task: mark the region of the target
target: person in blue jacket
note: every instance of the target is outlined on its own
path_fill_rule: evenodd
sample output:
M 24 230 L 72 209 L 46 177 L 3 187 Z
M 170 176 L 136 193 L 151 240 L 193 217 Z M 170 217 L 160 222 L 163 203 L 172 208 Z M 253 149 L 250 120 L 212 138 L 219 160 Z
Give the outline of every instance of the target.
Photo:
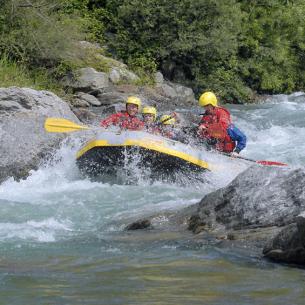
M 205 111 L 201 119 L 200 124 L 198 128 L 197 134 L 199 138 L 205 140 L 208 145 L 212 145 L 212 147 L 219 151 L 224 153 L 231 154 L 231 156 L 237 156 L 241 150 L 245 148 L 246 144 L 246 138 L 245 134 L 238 129 L 232 122 L 230 112 L 226 109 L 218 105 L 218 101 L 216 95 L 212 92 L 205 92 L 200 96 L 199 101 L 199 106 L 204 107 Z
M 245 134 L 233 124 L 232 125 L 231 123 L 227 129 L 227 133 L 232 140 L 233 141 L 235 142 L 235 147 L 232 153 L 231 152 L 231 156 L 235 156 L 239 154 L 246 146 L 247 138 Z

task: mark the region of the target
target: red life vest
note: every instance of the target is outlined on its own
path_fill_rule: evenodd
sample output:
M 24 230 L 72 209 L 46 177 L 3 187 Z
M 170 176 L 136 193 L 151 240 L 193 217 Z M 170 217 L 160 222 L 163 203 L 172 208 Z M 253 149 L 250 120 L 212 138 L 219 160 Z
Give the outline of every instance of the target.
M 113 126 L 118 126 L 122 129 L 135 130 L 142 130 L 144 127 L 144 123 L 139 119 L 135 116 L 131 116 L 125 111 L 121 111 L 123 112 L 116 113 L 101 121 L 100 126 L 106 128 L 112 125 Z
M 236 145 L 235 141 L 232 141 L 232 140 L 228 134 L 227 134 L 225 138 L 222 140 L 218 140 L 216 144 L 216 149 L 219 151 L 229 153 L 234 151 Z
M 224 108 L 220 107 L 215 107 L 213 114 L 207 113 L 203 115 L 200 126 L 202 125 L 207 128 L 200 132 L 200 137 L 207 139 L 213 138 L 217 139 L 217 143 L 215 147 L 218 150 L 224 152 L 232 152 L 235 147 L 235 141 L 233 141 L 228 134 L 227 131 L 228 128 L 231 123 L 231 119 L 229 111 Z

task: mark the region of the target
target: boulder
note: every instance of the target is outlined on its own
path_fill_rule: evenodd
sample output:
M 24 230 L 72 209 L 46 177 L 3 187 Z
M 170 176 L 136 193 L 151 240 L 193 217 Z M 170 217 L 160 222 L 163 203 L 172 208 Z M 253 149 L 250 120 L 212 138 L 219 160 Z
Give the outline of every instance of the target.
M 157 85 L 159 86 L 157 87 L 159 90 L 160 94 L 164 96 L 169 98 L 173 98 L 177 97 L 177 93 L 174 87 L 166 83 L 162 83 Z
M 123 94 L 115 89 L 116 88 L 108 88 L 108 89 L 102 92 L 98 92 L 96 96 L 96 97 L 101 104 L 103 106 L 107 106 L 118 103 L 122 103 L 125 102 L 128 96 L 127 94 Z
M 91 91 L 103 89 L 109 87 L 109 79 L 108 74 L 103 72 L 99 72 L 92 68 L 89 67 L 85 68 L 78 69 L 73 77 L 69 76 L 68 78 L 68 75 L 64 81 L 65 85 L 71 88 L 76 92 L 82 91 L 83 92 L 91 92 Z
M 73 112 L 80 121 L 85 124 L 94 125 L 98 126 L 99 117 L 91 111 L 88 110 L 88 108 L 73 108 L 72 110 Z
M 159 71 L 155 73 L 155 83 L 157 84 L 161 84 L 165 81 L 164 80 L 163 74 Z
M 263 253 L 266 257 L 276 261 L 288 263 L 299 264 L 305 265 L 305 213 L 301 213 L 296 219 L 296 223 L 291 224 L 286 227 L 274 238 L 269 241 L 265 246 L 263 250 Z
M 196 102 L 193 90 L 192 89 L 179 84 L 172 83 L 172 82 L 165 81 L 161 83 L 156 83 L 156 87 L 155 92 L 163 97 L 163 99 L 162 103 L 166 103 L 167 107 L 169 107 L 173 109 L 178 108 L 189 108 L 197 104 L 196 103 Z
M 90 104 L 86 101 L 82 99 L 76 98 L 75 97 L 70 101 L 70 105 L 75 108 L 85 108 L 90 106 Z
M 101 102 L 94 96 L 93 95 L 82 92 L 78 92 L 74 97 L 79 100 L 86 102 L 88 105 L 97 106 L 95 107 L 101 106 Z
M 121 82 L 128 83 L 133 83 L 139 80 L 139 77 L 134 73 L 130 71 L 125 68 L 119 67 L 114 67 L 116 68 L 112 68 L 109 74 L 109 78 L 110 80 L 113 84 L 117 84 Z
M 41 163 L 45 157 L 53 151 L 59 145 L 60 141 L 64 138 L 65 134 L 46 132 L 44 128 L 44 122 L 47 117 L 63 117 L 74 121 L 79 122 L 76 117 L 69 108 L 68 104 L 52 93 L 47 91 L 37 91 L 32 89 L 11 87 L 12 88 L 0 88 L 0 183 L 9 177 L 13 177 L 18 180 L 26 177 L 32 169 L 36 169 Z
M 130 230 L 141 230 L 149 228 L 151 228 L 151 221 L 147 219 L 142 219 L 144 220 L 139 220 L 130 224 L 125 227 L 125 230 L 129 231 Z
M 235 230 L 276 226 L 284 226 L 295 222 L 296 218 L 301 212 L 305 211 L 305 173 L 303 169 L 296 169 L 292 170 L 272 167 L 253 166 L 239 175 L 226 187 L 206 195 L 197 206 L 197 211 L 191 216 L 191 227 L 192 231 L 198 231 L 198 227 L 213 230 Z

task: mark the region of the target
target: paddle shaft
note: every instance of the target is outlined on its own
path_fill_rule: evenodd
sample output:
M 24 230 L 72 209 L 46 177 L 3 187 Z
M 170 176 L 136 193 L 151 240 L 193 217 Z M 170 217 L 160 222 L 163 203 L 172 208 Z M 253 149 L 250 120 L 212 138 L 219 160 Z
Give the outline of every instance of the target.
M 69 120 L 61 118 L 47 118 L 44 125 L 45 129 L 47 132 L 64 133 L 77 131 L 82 130 L 88 130 L 93 128 L 84 125 L 80 125 L 73 122 Z
M 275 161 L 259 160 L 255 160 L 248 158 L 237 155 L 238 156 L 233 156 L 236 158 L 252 162 L 257 163 L 262 165 L 271 166 L 288 166 L 288 164 Z M 229 154 L 225 154 L 225 155 L 230 156 Z

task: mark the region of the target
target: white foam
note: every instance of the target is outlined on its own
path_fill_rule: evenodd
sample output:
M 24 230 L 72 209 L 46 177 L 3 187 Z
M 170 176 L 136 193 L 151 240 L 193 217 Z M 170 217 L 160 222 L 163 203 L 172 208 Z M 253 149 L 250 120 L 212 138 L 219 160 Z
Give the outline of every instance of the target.
M 17 239 L 38 242 L 54 242 L 62 238 L 66 238 L 78 232 L 95 232 L 101 227 L 106 231 L 115 231 L 124 229 L 113 222 L 127 218 L 140 218 L 144 215 L 166 210 L 175 210 L 196 203 L 207 193 L 226 185 L 251 164 L 207 152 L 208 162 L 218 165 L 214 172 L 205 173 L 206 183 L 190 183 L 185 176 L 186 184 L 182 186 L 158 181 L 151 184 L 145 177 L 140 179 L 137 185 L 111 185 L 104 183 L 93 182 L 84 178 L 79 174 L 75 161 L 75 155 L 80 145 L 80 141 L 66 141 L 54 158 L 58 161 L 45 164 L 36 171 L 32 171 L 28 178 L 19 182 L 10 179 L 0 185 L 0 197 L 3 201 L 0 207 L 0 240 Z M 282 99 L 282 103 L 274 102 L 264 105 L 231 106 L 234 120 L 237 126 L 245 132 L 248 138 L 248 146 L 240 155 L 257 160 L 270 160 L 284 162 L 294 166 L 299 166 L 305 164 L 305 100 L 300 94 L 293 96 L 299 100 L 294 100 L 290 96 Z M 138 175 L 136 167 L 133 174 Z
M 63 223 L 65 222 L 55 220 L 54 218 L 50 218 L 40 221 L 35 221 L 33 220 L 21 223 L 0 223 L 0 239 L 3 240 L 11 239 L 32 240 L 40 242 L 52 242 L 56 241 L 56 233 L 64 231 L 70 231 L 72 230 L 70 226 L 69 222 Z

